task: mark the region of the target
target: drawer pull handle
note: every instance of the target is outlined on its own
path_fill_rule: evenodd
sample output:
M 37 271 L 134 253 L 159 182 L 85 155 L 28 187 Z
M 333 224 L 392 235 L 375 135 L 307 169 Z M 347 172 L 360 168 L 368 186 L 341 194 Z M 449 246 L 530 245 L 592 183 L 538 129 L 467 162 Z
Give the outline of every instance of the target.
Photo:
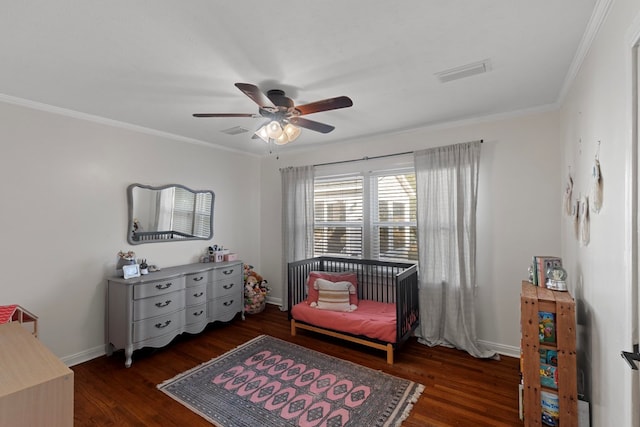
M 204 277 L 202 276 L 198 277 L 192 279 L 197 282 L 198 282 L 204 279 Z
M 197 298 L 203 296 L 204 294 L 204 292 L 198 292 L 200 293 L 193 294 L 193 297 Z
M 170 300 L 168 300 L 163 303 L 164 302 L 159 302 L 155 304 L 155 306 L 160 308 L 161 307 L 165 307 L 169 305 L 172 301 Z
M 155 327 L 159 329 L 162 329 L 168 327 L 171 322 L 171 320 L 168 320 L 163 323 L 159 323 L 155 324 Z
M 227 301 L 223 303 L 223 305 L 227 306 L 227 307 L 233 304 L 234 300 L 229 300 L 231 301 Z
M 234 283 L 230 283 L 232 284 L 224 285 L 223 284 L 223 288 L 227 290 L 232 288 L 234 285 Z
M 172 286 L 172 284 L 171 282 L 164 285 L 160 284 L 159 284 L 155 286 L 157 289 L 162 290 L 167 289 Z
M 205 311 L 201 310 L 198 312 L 194 312 L 193 315 L 197 317 L 198 316 L 202 315 L 204 312 Z
M 225 270 L 224 269 L 223 274 L 228 275 L 232 274 L 234 271 L 234 269 L 229 269 L 231 270 Z

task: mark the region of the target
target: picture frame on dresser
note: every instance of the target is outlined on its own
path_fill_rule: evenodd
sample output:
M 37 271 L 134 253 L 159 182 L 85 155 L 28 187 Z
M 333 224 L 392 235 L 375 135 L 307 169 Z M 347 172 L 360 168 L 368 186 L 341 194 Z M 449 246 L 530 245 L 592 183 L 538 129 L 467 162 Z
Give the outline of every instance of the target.
M 130 265 L 125 265 L 122 267 L 124 280 L 125 279 L 139 277 L 141 276 L 140 269 L 138 264 L 128 264 Z

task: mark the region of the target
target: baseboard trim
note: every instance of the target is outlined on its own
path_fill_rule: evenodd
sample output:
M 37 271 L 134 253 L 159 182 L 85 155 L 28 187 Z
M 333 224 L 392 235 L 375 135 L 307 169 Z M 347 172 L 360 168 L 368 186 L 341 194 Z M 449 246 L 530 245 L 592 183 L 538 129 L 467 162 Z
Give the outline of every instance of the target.
M 282 308 L 282 299 L 280 298 L 273 298 L 268 296 L 266 300 L 266 303 L 278 306 Z
M 518 347 L 510 346 L 498 343 L 491 342 L 482 340 L 478 340 L 479 343 L 493 350 L 499 354 L 511 357 L 520 358 L 520 348 Z
M 72 355 L 70 355 L 61 358 L 62 362 L 70 367 L 105 355 L 106 353 L 104 344 Z
M 92 360 L 98 357 L 104 356 L 106 353 L 104 344 L 75 354 L 66 356 L 61 358 L 62 362 L 69 367 Z M 488 348 L 492 349 L 499 354 L 511 357 L 520 358 L 520 349 L 521 348 L 482 340 L 477 341 Z M 267 298 L 267 303 L 278 306 L 282 308 L 282 302 L 280 298 Z

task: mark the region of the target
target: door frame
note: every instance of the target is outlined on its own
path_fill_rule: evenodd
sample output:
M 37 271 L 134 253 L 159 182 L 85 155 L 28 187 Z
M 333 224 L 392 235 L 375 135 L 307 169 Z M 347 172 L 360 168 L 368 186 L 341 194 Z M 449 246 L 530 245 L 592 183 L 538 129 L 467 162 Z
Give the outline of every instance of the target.
M 625 282 L 630 303 L 630 325 L 627 344 L 629 348 L 625 351 L 632 351 L 634 345 L 640 343 L 640 318 L 639 314 L 640 302 L 640 290 L 638 282 L 639 277 L 640 253 L 639 249 L 640 245 L 640 186 L 638 166 L 640 162 L 640 142 L 639 137 L 640 113 L 640 13 L 634 20 L 627 33 L 625 50 L 627 51 L 627 68 L 629 72 L 629 94 L 630 98 L 628 102 L 629 110 L 629 136 L 626 150 L 627 154 L 626 175 L 627 186 L 625 208 L 625 252 L 628 256 L 628 265 Z M 629 394 L 631 425 L 640 426 L 640 405 L 632 404 L 640 399 L 640 376 L 637 371 L 630 371 L 631 379 Z

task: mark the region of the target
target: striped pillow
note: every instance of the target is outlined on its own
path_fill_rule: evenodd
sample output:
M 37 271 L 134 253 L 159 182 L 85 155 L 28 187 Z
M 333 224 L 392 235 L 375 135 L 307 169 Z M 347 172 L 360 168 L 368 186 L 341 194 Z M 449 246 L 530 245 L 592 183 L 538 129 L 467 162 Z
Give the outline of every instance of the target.
M 356 290 L 354 285 L 347 281 L 332 282 L 324 279 L 319 278 L 314 282 L 314 287 L 318 292 L 318 299 L 316 307 L 320 309 L 326 310 L 346 312 L 356 310 L 358 306 L 350 304 L 349 297 L 350 294 L 355 294 Z

